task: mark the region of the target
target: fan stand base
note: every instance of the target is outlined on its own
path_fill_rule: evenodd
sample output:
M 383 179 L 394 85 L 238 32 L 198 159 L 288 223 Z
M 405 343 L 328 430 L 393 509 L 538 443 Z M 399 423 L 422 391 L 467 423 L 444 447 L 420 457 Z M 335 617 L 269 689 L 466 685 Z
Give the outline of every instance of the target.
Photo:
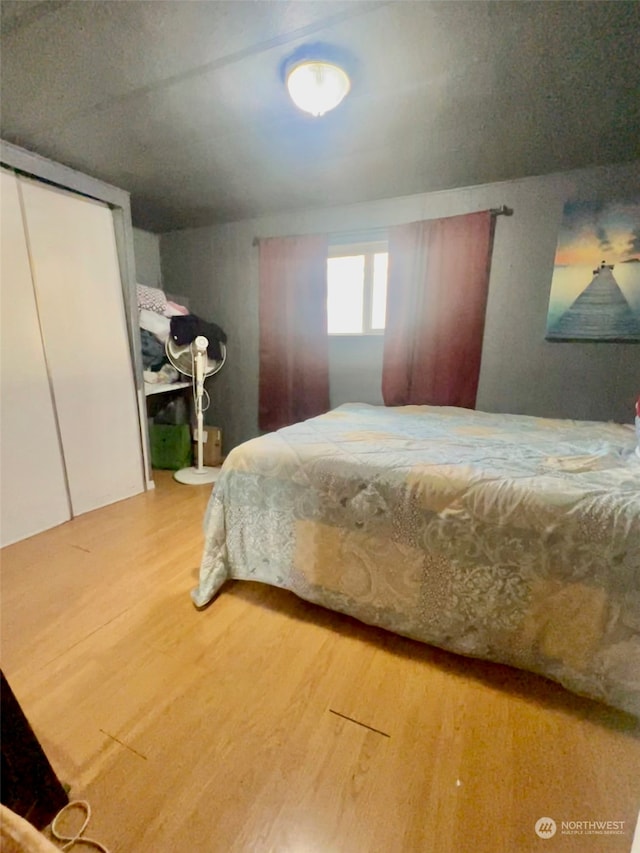
M 221 472 L 221 468 L 207 467 L 203 467 L 199 469 L 193 466 L 179 470 L 174 473 L 174 479 L 178 482 L 189 485 L 204 485 L 214 483 Z

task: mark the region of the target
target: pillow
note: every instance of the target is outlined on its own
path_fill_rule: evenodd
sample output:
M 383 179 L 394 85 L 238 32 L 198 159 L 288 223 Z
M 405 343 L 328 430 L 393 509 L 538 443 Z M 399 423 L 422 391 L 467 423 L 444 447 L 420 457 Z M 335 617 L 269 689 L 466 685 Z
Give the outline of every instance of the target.
M 187 315 L 190 313 L 188 308 L 171 301 L 167 301 L 164 313 L 165 316 L 170 318 L 174 316 Z
M 139 324 L 140 328 L 148 331 L 155 335 L 161 342 L 165 343 L 170 333 L 170 322 L 169 318 L 148 309 L 141 309 L 139 313 Z
M 137 284 L 137 303 L 139 309 L 144 309 L 153 311 L 160 314 L 164 314 L 167 302 L 165 293 L 160 289 L 149 287 L 145 285 Z

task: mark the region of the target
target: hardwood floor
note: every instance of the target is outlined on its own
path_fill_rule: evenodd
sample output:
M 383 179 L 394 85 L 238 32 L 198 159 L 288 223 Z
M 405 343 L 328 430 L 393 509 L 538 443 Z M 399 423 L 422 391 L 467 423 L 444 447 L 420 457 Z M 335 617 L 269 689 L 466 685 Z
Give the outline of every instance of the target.
M 291 851 L 295 853 L 517 853 L 529 851 L 629 851 L 640 803 L 640 726 L 631 717 L 572 695 L 546 680 L 501 666 L 465 659 L 380 631 L 306 603 L 285 592 L 252 583 L 230 583 L 206 611 L 195 611 L 188 594 L 196 579 L 202 541 L 201 524 L 210 488 L 181 486 L 160 473 L 156 490 L 81 517 L 2 551 L 2 668 L 60 778 L 71 785 L 71 797 L 89 799 L 94 814 L 87 834 L 119 853 L 227 853 L 231 851 Z M 623 835 L 561 835 L 561 821 L 625 821 Z M 553 817 L 559 826 L 555 837 L 542 841 L 533 830 L 537 818 Z

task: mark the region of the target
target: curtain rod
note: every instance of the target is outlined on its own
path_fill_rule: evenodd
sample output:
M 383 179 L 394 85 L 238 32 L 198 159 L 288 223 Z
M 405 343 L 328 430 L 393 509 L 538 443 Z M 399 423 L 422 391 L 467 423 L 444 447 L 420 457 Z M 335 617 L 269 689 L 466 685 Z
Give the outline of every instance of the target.
M 388 232 L 388 227 L 375 227 L 377 228 L 365 229 L 358 229 L 357 231 L 349 232 L 333 232 L 329 234 L 329 237 L 333 236 L 340 237 L 351 233 L 358 234 L 362 233 L 373 234 L 377 232 L 381 234 Z M 489 213 L 495 217 L 504 215 L 505 216 L 513 216 L 514 210 L 506 205 L 503 205 L 499 207 L 489 209 Z M 261 239 L 268 239 L 255 236 L 251 244 L 255 247 L 259 245 Z

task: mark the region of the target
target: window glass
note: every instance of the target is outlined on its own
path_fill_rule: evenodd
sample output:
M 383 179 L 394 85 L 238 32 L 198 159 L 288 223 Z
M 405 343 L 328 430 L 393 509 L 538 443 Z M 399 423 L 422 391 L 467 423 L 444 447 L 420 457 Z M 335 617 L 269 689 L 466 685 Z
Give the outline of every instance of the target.
M 371 323 L 370 325 L 372 330 L 381 330 L 385 329 L 386 313 L 387 281 L 388 263 L 388 252 L 374 254 L 373 259 L 373 275 L 371 309 Z
M 327 308 L 328 330 L 329 334 L 359 334 L 363 333 L 364 277 L 365 259 L 364 255 L 354 255 L 329 258 L 327 268 Z

